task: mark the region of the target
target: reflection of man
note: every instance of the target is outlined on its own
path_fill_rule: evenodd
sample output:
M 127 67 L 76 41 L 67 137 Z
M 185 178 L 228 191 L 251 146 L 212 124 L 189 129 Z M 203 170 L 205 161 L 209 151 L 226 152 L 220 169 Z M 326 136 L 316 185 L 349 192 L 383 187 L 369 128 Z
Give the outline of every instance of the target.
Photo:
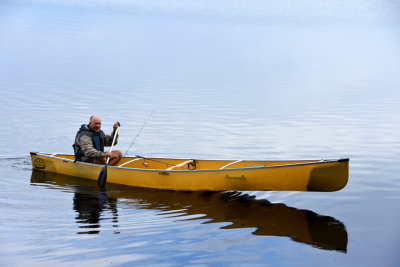
M 99 193 L 99 195 L 86 193 L 76 192 L 73 200 L 74 204 L 74 209 L 78 214 L 77 218 L 77 223 L 82 224 L 79 228 L 89 228 L 94 229 L 86 232 L 77 232 L 80 234 L 98 234 L 100 231 L 100 223 L 101 213 L 105 210 L 110 210 L 114 216 L 112 220 L 114 223 L 118 223 L 117 203 L 116 199 L 112 198 L 108 198 L 104 193 Z M 118 225 L 114 225 L 114 227 L 118 227 Z
M 118 122 L 114 123 L 113 130 L 114 130 L 111 135 L 106 135 L 101 129 L 101 118 L 96 115 L 90 118 L 89 124 L 82 124 L 77 134 L 75 140 L 75 144 L 73 145 L 75 153 L 75 157 L 77 161 L 81 161 L 98 164 L 106 164 L 106 158 L 110 157 L 109 165 L 113 166 L 117 164 L 122 157 L 122 153 L 119 151 L 104 152 L 104 146 L 111 146 L 117 127 L 118 129 L 119 124 Z M 117 142 L 118 134 L 116 138 L 115 145 Z

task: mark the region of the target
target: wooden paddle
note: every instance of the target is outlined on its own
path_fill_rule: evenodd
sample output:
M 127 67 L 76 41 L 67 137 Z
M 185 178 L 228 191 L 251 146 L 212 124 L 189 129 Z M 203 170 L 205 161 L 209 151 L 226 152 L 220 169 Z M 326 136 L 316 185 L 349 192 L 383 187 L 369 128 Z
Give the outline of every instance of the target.
M 166 170 L 172 170 L 176 168 L 180 168 L 186 170 L 186 168 L 182 167 L 186 164 L 189 164 L 195 162 L 195 160 L 188 160 L 177 165 L 172 164 L 157 160 L 156 160 L 149 158 L 144 157 L 139 155 L 135 155 L 136 158 L 140 158 L 164 164 L 171 166 Z
M 103 188 L 105 185 L 107 178 L 107 169 L 110 158 L 111 157 L 107 157 L 107 160 L 105 166 L 101 169 L 97 182 L 100 188 Z M 110 150 L 111 153 L 114 145 L 116 137 L 118 133 L 119 127 L 120 126 L 118 126 L 115 132 L 114 136 Z M 119 125 L 119 123 L 117 124 Z

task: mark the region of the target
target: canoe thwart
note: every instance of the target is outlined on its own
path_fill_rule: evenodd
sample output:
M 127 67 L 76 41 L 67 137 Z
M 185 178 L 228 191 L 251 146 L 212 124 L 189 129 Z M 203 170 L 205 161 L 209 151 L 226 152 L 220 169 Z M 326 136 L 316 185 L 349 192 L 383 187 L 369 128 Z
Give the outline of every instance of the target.
M 143 159 L 141 158 L 135 158 L 135 159 L 128 161 L 118 166 L 118 167 L 122 167 L 132 162 Z
M 176 168 L 181 168 L 185 165 L 188 164 L 193 163 L 193 160 L 189 160 L 185 161 L 176 165 L 170 167 L 165 170 L 172 170 Z

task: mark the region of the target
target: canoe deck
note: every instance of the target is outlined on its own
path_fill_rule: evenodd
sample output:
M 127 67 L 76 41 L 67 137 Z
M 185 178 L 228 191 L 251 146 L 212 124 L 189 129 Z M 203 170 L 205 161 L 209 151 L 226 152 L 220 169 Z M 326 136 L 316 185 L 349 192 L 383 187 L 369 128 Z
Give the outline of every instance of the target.
M 289 160 L 285 161 L 279 160 L 274 161 L 268 160 L 211 160 L 159 158 L 145 158 L 138 156 L 122 158 L 117 166 L 108 166 L 108 178 L 107 182 L 126 185 L 161 189 L 194 191 L 205 190 L 217 191 L 236 190 L 260 190 L 307 191 L 338 191 L 346 185 L 348 178 L 349 159 L 321 160 Z M 31 152 L 32 164 L 33 168 L 47 171 L 96 180 L 103 165 L 79 162 L 74 162 L 74 155 L 62 154 L 40 153 Z

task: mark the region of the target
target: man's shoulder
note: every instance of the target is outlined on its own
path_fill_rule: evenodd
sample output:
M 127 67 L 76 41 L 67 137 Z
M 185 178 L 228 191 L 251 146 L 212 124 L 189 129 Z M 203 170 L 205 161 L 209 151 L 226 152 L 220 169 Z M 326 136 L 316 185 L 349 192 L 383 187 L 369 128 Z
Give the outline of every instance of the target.
M 87 124 L 82 124 L 80 128 L 79 129 L 77 134 L 80 136 L 91 136 L 92 134 Z
M 79 129 L 78 131 L 82 132 L 85 131 L 90 131 L 90 129 L 88 125 L 89 124 L 82 124 Z

